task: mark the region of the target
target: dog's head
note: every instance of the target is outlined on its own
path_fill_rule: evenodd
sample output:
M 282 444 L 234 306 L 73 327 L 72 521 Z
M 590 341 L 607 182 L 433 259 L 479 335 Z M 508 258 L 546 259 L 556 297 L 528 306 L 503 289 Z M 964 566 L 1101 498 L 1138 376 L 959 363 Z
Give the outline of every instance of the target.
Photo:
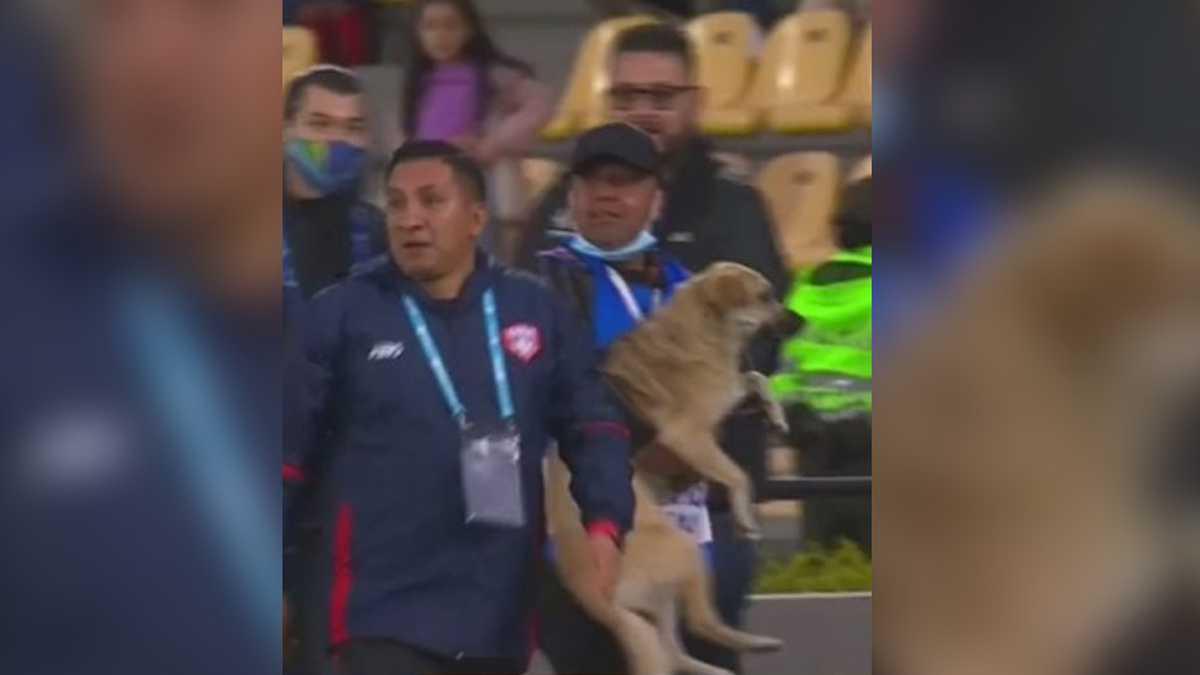
M 747 338 L 764 329 L 783 337 L 793 334 L 803 327 L 803 319 L 788 310 L 779 302 L 771 285 L 762 275 L 742 265 L 728 262 L 720 262 L 712 265 L 694 279 L 695 291 L 708 310 L 717 317 L 739 337 Z

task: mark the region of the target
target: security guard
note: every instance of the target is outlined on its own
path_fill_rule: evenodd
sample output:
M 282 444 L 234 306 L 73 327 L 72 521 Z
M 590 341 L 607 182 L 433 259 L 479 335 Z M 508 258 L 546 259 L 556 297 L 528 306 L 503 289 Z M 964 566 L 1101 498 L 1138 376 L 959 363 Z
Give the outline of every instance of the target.
M 452 146 L 438 142 L 414 142 L 401 147 L 390 162 L 386 190 L 391 258 L 317 295 L 309 309 L 306 344 L 303 429 L 284 466 L 284 481 L 294 486 L 312 478 L 305 469 L 325 464 L 334 495 L 329 514 L 330 640 L 349 675 L 408 675 L 424 673 L 518 673 L 526 670 L 532 637 L 529 622 L 544 531 L 541 460 L 552 438 L 575 475 L 572 490 L 588 529 L 600 591 L 611 594 L 619 564 L 619 542 L 632 521 L 633 504 L 627 428 L 596 368 L 591 339 L 574 312 L 536 279 L 502 269 L 478 251 L 477 241 L 487 222 L 481 169 Z
M 806 329 L 783 346 L 781 372 L 772 378 L 773 391 L 787 409 L 795 447 L 805 447 L 805 474 L 869 475 L 872 401 L 872 279 L 871 180 L 869 176 L 848 186 L 836 221 L 843 250 L 829 260 L 801 275 L 787 301 L 790 310 L 806 318 Z M 807 540 L 830 546 L 845 537 L 870 552 L 870 503 L 856 496 L 812 501 L 805 509 L 805 535 Z

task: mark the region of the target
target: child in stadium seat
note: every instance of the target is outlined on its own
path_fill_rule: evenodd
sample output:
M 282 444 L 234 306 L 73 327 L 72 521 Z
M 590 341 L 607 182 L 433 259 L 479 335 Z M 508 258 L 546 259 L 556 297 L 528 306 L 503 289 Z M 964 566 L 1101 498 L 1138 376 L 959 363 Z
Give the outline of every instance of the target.
M 420 0 L 416 6 L 413 24 L 412 49 L 403 90 L 401 127 L 407 139 L 450 141 L 465 150 L 489 172 L 490 209 L 499 223 L 484 234 L 483 248 L 505 260 L 511 257 L 504 242 L 515 239 L 515 226 L 525 206 L 525 190 L 517 158 L 528 150 L 553 112 L 551 90 L 536 79 L 531 66 L 502 52 L 486 31 L 478 11 L 471 0 Z M 512 235 L 503 237 L 497 229 Z

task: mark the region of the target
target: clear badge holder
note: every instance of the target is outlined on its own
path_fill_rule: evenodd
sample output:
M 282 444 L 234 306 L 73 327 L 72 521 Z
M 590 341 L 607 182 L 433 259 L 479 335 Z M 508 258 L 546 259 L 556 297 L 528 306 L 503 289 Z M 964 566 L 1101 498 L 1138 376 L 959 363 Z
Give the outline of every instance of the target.
M 511 426 L 502 426 L 498 428 L 482 429 L 471 426 L 463 431 L 461 457 L 466 523 L 481 524 L 510 528 L 523 528 L 526 524 L 522 486 L 519 433 Z

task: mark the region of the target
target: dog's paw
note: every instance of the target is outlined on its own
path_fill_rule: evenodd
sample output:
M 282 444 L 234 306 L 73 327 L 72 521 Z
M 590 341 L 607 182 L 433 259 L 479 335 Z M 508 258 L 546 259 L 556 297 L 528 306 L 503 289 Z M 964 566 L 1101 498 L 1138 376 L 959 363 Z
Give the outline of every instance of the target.
M 762 540 L 763 536 L 761 529 L 757 527 L 745 528 L 740 529 L 739 533 L 741 537 L 750 541 L 754 541 L 756 542 Z

